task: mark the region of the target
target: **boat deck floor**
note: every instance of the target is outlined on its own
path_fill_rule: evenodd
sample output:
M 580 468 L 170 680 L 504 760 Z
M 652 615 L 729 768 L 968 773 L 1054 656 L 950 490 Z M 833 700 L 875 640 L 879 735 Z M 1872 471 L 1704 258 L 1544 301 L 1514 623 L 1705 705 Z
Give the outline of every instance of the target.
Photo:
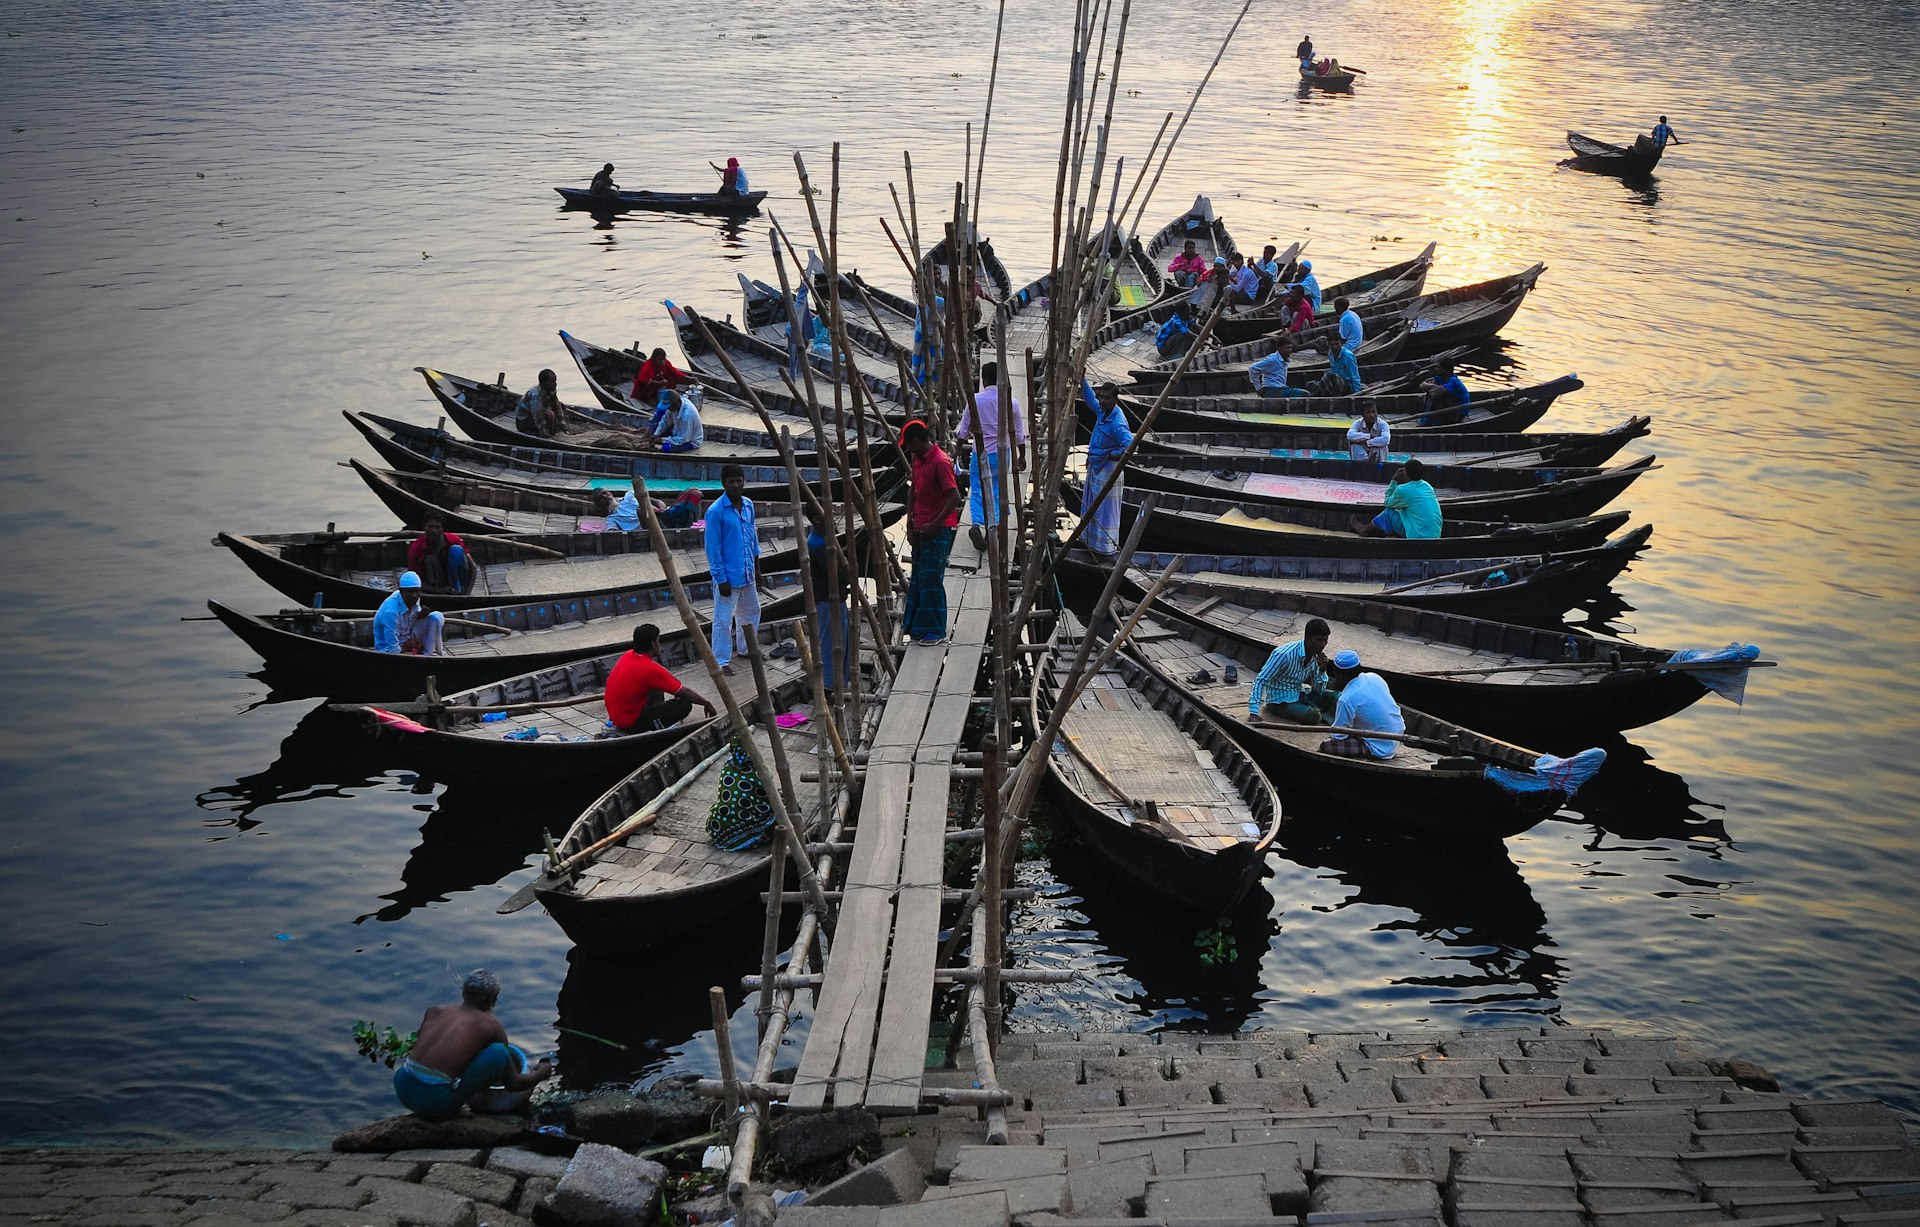
M 486 723 L 470 719 L 449 730 L 477 740 L 506 740 L 508 735 L 538 728 L 540 741 L 550 737 L 572 741 L 626 736 L 608 727 L 604 696 L 605 678 L 620 654 L 581 662 L 569 670 L 543 671 L 537 684 L 523 680 L 502 703 L 549 701 L 597 691 L 601 696 L 575 706 L 506 714 L 505 719 Z M 711 677 L 703 662 L 697 658 L 669 669 L 676 680 L 713 699 Z M 733 676 L 724 678 L 728 692 L 742 705 L 751 704 L 758 692 L 750 668 L 738 668 Z M 765 658 L 763 662 L 770 690 L 803 673 L 799 662 Z M 700 718 L 689 715 L 689 727 Z
M 1123 825 L 1143 824 L 1204 850 L 1228 847 L 1261 834 L 1253 814 L 1228 775 L 1164 713 L 1154 709 L 1116 673 L 1104 672 L 1091 681 L 1063 721 L 1061 732 L 1127 795 L 1116 797 L 1109 787 L 1063 747 L 1055 747 L 1052 768 L 1083 797 Z M 1153 800 L 1161 821 L 1155 829 L 1143 807 L 1131 802 Z

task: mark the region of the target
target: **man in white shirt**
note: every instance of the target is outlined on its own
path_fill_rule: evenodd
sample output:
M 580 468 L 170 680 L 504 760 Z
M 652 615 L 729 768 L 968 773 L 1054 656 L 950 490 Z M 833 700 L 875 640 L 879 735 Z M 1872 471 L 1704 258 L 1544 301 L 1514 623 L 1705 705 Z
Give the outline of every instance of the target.
M 1010 421 L 1003 422 L 1000 408 L 997 363 L 989 362 L 981 366 L 978 393 L 956 429 L 955 438 L 973 452 L 970 467 L 969 536 L 976 549 L 986 549 L 984 528 L 999 524 L 999 490 L 1005 474 L 1023 470 L 1027 430 L 1023 409 L 1017 397 L 1011 397 Z M 1006 498 L 1015 497 L 1010 486 Z M 1005 463 L 1010 451 L 1010 469 Z
M 1333 734 L 1318 747 L 1321 752 L 1347 757 L 1385 759 L 1394 757 L 1401 743 L 1398 736 L 1405 733 L 1405 720 L 1384 679 L 1375 673 L 1362 672 L 1359 654 L 1351 649 L 1338 652 L 1333 659 L 1332 681 L 1341 688 L 1332 725 L 1356 732 Z M 1394 735 L 1390 737 L 1366 737 L 1367 731 Z
M 1377 407 L 1369 401 L 1362 404 L 1361 417 L 1355 420 L 1346 435 L 1351 459 L 1355 461 L 1371 460 L 1377 464 L 1385 464 L 1388 458 L 1391 436 L 1390 425 L 1379 416 Z

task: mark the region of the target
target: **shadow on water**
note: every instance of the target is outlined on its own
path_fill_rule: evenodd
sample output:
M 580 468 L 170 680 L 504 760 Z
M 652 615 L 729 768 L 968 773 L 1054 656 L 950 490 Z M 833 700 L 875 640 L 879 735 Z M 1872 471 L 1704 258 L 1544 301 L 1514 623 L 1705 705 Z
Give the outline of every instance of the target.
M 372 787 L 389 766 L 377 744 L 359 735 L 351 718 L 330 711 L 324 701 L 301 718 L 281 743 L 279 756 L 265 769 L 197 794 L 196 805 L 218 816 L 207 820 L 209 827 L 230 827 L 240 835 L 261 824 L 260 811 L 270 806 L 322 798 L 347 798 L 353 791 Z
M 1606 765 L 1581 790 L 1570 807 L 1598 831 L 1587 847 L 1597 849 L 1606 834 L 1634 840 L 1668 839 L 1681 840 L 1709 840 L 1723 845 L 1731 842 L 1720 814 L 1702 814 L 1699 809 L 1719 811 L 1725 807 L 1695 797 L 1683 776 L 1654 766 L 1650 755 L 1642 748 L 1619 736 L 1598 743 L 1607 753 Z
M 716 245 L 725 259 L 742 259 L 748 252 L 746 233 L 750 222 L 759 216 L 758 212 L 745 216 L 712 216 L 695 213 L 599 210 L 563 207 L 558 211 L 562 214 L 586 213 L 592 220 L 591 232 L 597 236 L 592 245 L 603 249 L 618 246 L 615 234 L 622 226 L 644 238 L 648 227 L 669 226 L 692 226 L 711 232 L 717 240 Z M 655 238 L 684 240 L 684 233 L 670 232 Z
M 1427 990 L 1449 1005 L 1557 1014 L 1556 999 L 1569 971 L 1560 959 L 1544 950 L 1555 945 L 1546 930 L 1547 916 L 1502 844 L 1460 846 L 1405 839 L 1360 836 L 1335 830 L 1329 822 L 1302 816 L 1288 826 L 1278 855 L 1294 864 L 1325 873 L 1353 890 L 1343 901 L 1315 906 L 1314 911 L 1337 912 L 1352 908 L 1389 909 L 1371 929 L 1378 934 L 1409 930 L 1442 950 L 1388 983 Z
M 1131 977 L 1141 988 L 1126 1004 L 1161 1021 L 1209 1031 L 1228 1032 L 1240 1029 L 1257 1009 L 1261 958 L 1276 928 L 1271 913 L 1273 898 L 1259 882 L 1216 926 L 1204 918 L 1169 908 L 1120 878 L 1082 843 L 1065 834 L 1056 834 L 1047 851 L 1053 877 L 1068 887 L 1071 896 L 1056 896 L 1047 903 L 1079 913 L 1088 941 L 1116 961 L 1099 968 L 1103 977 Z M 1212 962 L 1203 957 L 1202 934 L 1221 957 Z M 1062 820 L 1051 824 L 1056 832 L 1068 830 Z
M 388 904 L 355 920 L 398 921 L 415 909 L 447 901 L 453 895 L 492 885 L 524 868 L 528 857 L 544 848 L 543 832 L 550 833 L 558 843 L 593 794 L 505 793 L 494 790 L 448 788 L 420 828 L 421 839 L 401 869 L 401 888 L 383 897 Z
M 717 983 L 726 988 L 730 1006 L 737 1006 L 744 995 L 737 978 L 756 963 L 764 918 L 758 908 L 748 908 L 709 924 L 696 940 L 665 947 L 615 952 L 575 946 L 568 956 L 568 970 L 557 1001 L 558 1062 L 565 1088 L 586 1089 L 612 1082 L 630 1082 L 655 1074 L 664 1063 L 691 1047 L 713 1048 L 707 989 Z M 736 1060 L 752 1061 L 751 1051 L 736 1054 Z

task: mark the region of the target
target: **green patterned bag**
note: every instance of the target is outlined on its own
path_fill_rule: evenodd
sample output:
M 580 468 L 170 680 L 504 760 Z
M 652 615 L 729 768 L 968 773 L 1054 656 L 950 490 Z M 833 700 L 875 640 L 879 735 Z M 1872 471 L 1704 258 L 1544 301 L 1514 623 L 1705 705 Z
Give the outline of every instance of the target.
M 725 851 L 740 851 L 752 848 L 762 842 L 776 822 L 767 792 L 739 738 L 735 736 L 730 745 L 731 753 L 721 770 L 718 795 L 707 819 L 707 832 L 713 847 Z

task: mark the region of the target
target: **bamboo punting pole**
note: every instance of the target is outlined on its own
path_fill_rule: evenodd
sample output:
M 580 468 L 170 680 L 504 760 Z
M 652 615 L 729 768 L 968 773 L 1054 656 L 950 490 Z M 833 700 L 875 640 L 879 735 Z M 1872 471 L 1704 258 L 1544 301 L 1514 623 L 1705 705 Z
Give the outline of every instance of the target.
M 709 1001 L 711 1017 L 714 1027 L 727 1109 L 730 1116 L 738 1111 L 740 1099 L 739 1081 L 736 1073 L 732 1050 L 729 1013 L 726 1006 L 725 991 L 719 986 L 709 986 Z
M 983 741 L 982 752 L 986 762 L 982 793 L 984 837 L 981 870 L 985 885 L 983 896 L 986 923 L 976 943 L 985 949 L 975 964 L 985 970 L 982 982 L 985 1009 L 984 1028 L 972 1035 L 976 1050 L 984 1045 L 988 1050 L 989 1070 L 999 1034 L 1001 1018 L 1000 974 L 1004 961 L 1004 936 L 1002 930 L 1002 892 L 1006 873 L 1002 843 L 1002 813 L 998 797 L 1002 781 L 1000 739 L 990 736 Z M 997 683 L 996 691 L 1005 691 L 1006 682 Z
M 997 1041 L 997 1027 L 989 1020 L 987 1004 L 988 987 L 984 977 L 969 986 L 967 994 L 967 1011 L 977 1080 L 984 1091 L 999 1092 L 994 1048 Z M 1005 1145 L 1008 1139 L 1005 1103 L 984 1104 L 988 1144 Z M 982 942 L 977 940 L 972 945 L 969 959 L 970 969 L 983 972 L 987 964 Z M 985 931 L 987 907 L 980 905 L 973 910 L 973 931 L 977 934 Z M 997 981 L 992 991 L 998 992 Z
M 776 778 L 753 738 L 753 727 L 727 685 L 680 578 L 645 487 L 644 478 L 633 478 L 638 502 L 676 604 L 687 627 L 689 636 L 707 667 L 711 679 L 727 711 L 729 721 L 762 782 Z M 780 796 L 780 789 L 766 790 L 777 821 L 785 832 L 788 852 L 800 874 L 802 888 L 814 906 L 823 912 L 827 909 L 822 885 L 805 853 L 805 838 Z M 750 650 L 757 650 L 757 637 L 750 641 Z

